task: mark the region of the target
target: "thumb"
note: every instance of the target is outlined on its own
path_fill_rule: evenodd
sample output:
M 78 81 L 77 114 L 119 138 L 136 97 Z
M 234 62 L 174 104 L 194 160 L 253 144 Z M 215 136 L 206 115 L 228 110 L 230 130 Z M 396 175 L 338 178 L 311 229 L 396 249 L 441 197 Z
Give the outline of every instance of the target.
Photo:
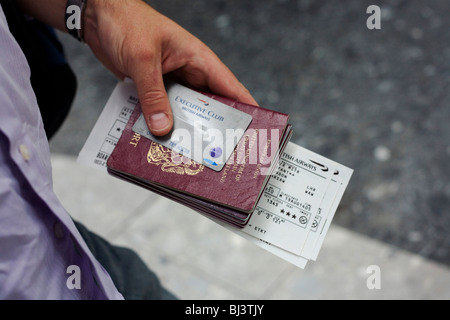
M 173 126 L 173 116 L 161 73 L 159 72 L 148 72 L 139 71 L 133 78 L 137 90 L 142 111 L 147 124 L 152 134 L 156 136 L 162 136 L 168 134 L 171 130 Z

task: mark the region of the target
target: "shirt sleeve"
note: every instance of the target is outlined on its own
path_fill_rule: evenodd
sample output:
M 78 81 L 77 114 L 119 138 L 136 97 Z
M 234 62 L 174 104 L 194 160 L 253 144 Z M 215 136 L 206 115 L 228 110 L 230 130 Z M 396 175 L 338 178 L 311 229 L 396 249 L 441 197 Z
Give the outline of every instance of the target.
M 49 147 L 36 99 L 30 83 L 30 71 L 25 56 L 9 30 L 3 11 L 0 6 L 0 48 L 2 55 L 0 62 L 0 290 L 0 299 L 122 299 L 110 277 L 91 253 L 67 212 L 54 193 L 52 186 L 52 174 Z

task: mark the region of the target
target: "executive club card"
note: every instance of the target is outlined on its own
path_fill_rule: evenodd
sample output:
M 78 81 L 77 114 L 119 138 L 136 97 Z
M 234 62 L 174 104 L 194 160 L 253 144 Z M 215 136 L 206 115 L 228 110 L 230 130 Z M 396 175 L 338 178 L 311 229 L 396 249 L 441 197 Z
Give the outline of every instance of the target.
M 162 137 L 154 136 L 149 130 L 143 115 L 139 117 L 133 126 L 133 131 L 148 138 L 205 166 L 216 171 L 221 171 L 232 154 L 237 144 L 241 139 L 252 120 L 252 116 L 248 114 L 179 84 L 171 82 L 166 82 L 166 89 L 169 101 L 171 105 L 174 123 L 172 131 L 167 135 Z
M 212 95 L 206 94 L 209 98 L 219 101 L 251 116 L 253 119 L 221 171 L 215 171 L 164 146 L 133 131 L 133 126 L 142 113 L 138 104 L 137 105 L 112 153 L 108 159 L 107 166 L 110 173 L 136 181 L 141 185 L 145 184 L 167 189 L 218 205 L 248 214 L 252 213 L 259 198 L 279 157 L 280 150 L 290 133 L 287 114 L 245 104 Z

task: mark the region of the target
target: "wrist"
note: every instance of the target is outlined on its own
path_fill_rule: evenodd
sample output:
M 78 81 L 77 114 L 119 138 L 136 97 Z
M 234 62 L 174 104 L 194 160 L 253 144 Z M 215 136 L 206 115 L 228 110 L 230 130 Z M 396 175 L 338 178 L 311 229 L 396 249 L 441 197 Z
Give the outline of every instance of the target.
M 82 17 L 82 22 L 84 30 L 84 39 L 85 43 L 89 45 L 93 42 L 98 42 L 100 25 L 103 24 L 109 23 L 108 19 L 109 20 L 113 19 L 113 12 L 117 1 L 105 0 L 87 0 Z M 124 2 L 123 0 L 118 2 Z
M 81 42 L 85 42 L 86 34 L 91 30 L 96 30 L 98 20 L 97 13 L 102 11 L 101 4 L 105 2 L 100 0 L 64 0 L 67 2 L 66 7 L 65 19 L 66 27 L 68 33 Z
M 82 22 L 84 30 L 83 34 L 84 36 L 84 40 L 87 44 L 87 40 L 97 28 L 98 22 L 97 11 L 98 13 L 99 1 L 97 0 L 88 0 L 85 6 L 84 11 L 82 17 Z

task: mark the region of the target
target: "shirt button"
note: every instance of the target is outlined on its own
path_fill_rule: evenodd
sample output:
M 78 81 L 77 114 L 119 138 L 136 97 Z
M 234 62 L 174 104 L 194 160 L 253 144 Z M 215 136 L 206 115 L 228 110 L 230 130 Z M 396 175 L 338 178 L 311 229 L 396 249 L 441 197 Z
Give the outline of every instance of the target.
M 19 146 L 19 150 L 24 160 L 27 161 L 30 159 L 30 155 L 28 147 L 24 144 L 22 144 Z
M 53 231 L 56 238 L 59 239 L 63 238 L 65 233 L 62 224 L 58 222 L 56 222 L 53 227 Z

